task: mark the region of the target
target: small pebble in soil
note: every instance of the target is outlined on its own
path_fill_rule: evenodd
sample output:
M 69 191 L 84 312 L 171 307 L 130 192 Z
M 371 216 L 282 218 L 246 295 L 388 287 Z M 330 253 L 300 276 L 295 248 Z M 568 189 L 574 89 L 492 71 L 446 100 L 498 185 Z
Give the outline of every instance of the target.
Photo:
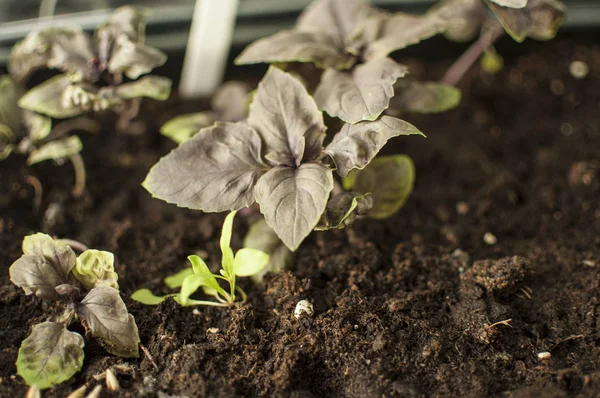
M 456 210 L 459 215 L 466 215 L 469 211 L 469 207 L 468 203 L 464 202 L 465 201 L 461 201 L 456 204 Z
M 543 360 L 545 360 L 551 358 L 551 353 L 546 351 L 547 352 L 541 352 L 537 354 L 538 359 Z
M 581 79 L 586 78 L 589 72 L 589 67 L 586 62 L 580 61 L 574 61 L 570 63 L 569 67 L 569 71 L 572 77 L 576 79 Z
M 483 241 L 488 245 L 494 245 L 497 243 L 497 239 L 495 235 L 494 235 L 490 232 L 486 232 L 483 237 Z
M 305 314 L 311 317 L 314 312 L 313 306 L 311 302 L 305 299 L 304 300 L 300 300 L 297 304 L 294 311 L 294 317 L 298 319 L 303 314 Z
M 585 266 L 590 267 L 594 267 L 596 266 L 596 262 L 591 260 L 583 260 L 582 264 Z
M 111 369 L 107 369 L 105 373 L 106 385 L 108 390 L 111 391 L 115 392 L 120 390 L 120 385 L 114 373 Z
M 209 334 L 217 334 L 219 332 L 219 328 L 212 327 L 210 328 L 209 328 L 205 331 Z
M 563 135 L 568 137 L 569 136 L 573 134 L 573 126 L 569 123 L 565 122 L 561 124 L 560 129 L 560 130 Z

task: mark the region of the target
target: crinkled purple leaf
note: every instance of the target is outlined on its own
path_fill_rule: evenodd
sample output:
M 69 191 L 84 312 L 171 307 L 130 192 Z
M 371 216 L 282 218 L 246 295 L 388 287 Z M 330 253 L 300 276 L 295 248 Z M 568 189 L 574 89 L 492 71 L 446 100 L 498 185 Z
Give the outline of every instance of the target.
M 365 120 L 375 120 L 389 106 L 390 100 L 394 95 L 394 90 L 393 86 L 397 79 L 406 75 L 407 71 L 406 67 L 397 63 L 389 58 L 383 58 L 359 65 L 350 72 L 338 71 L 334 69 L 327 69 L 322 76 L 321 82 L 314 94 L 315 100 L 321 109 L 326 111 L 330 115 L 339 118 L 348 123 L 355 123 Z
M 332 157 L 337 167 L 338 174 L 342 177 L 346 177 L 351 169 L 363 169 L 386 143 L 391 138 L 402 135 L 424 135 L 417 128 L 405 121 L 388 116 L 383 116 L 375 121 L 370 121 L 360 122 L 356 124 L 345 124 L 342 128 L 340 132 L 335 135 L 331 143 L 325 148 L 325 152 Z
M 93 336 L 99 339 L 107 351 L 117 356 L 137 358 L 139 356 L 138 347 L 140 341 L 137 327 L 134 317 L 128 313 L 127 309 L 117 290 L 111 287 L 105 286 L 101 286 L 92 289 L 77 306 L 77 313 L 82 320 L 87 330 L 89 330 Z
M 204 129 L 160 160 L 150 171 L 143 185 L 153 196 L 179 206 L 202 210 L 206 212 L 219 212 L 238 209 L 254 204 L 254 186 L 259 176 L 268 168 L 261 160 L 261 138 L 253 128 L 245 124 L 224 122 Z
M 33 31 L 13 47 L 10 55 L 8 67 L 10 72 L 17 82 L 22 83 L 35 71 L 42 68 L 58 69 L 70 73 L 79 75 L 90 81 L 95 81 L 99 74 L 99 70 L 94 64 L 95 55 L 92 42 L 89 36 L 78 27 L 52 27 L 44 29 Z
M 300 82 L 289 74 L 271 66 L 259 85 L 250 108 L 248 123 L 255 128 L 262 138 L 264 146 L 264 154 L 275 154 L 276 158 L 287 160 L 285 164 L 298 166 L 301 162 L 316 159 L 321 153 L 326 128 L 324 124 L 322 115 L 313 99 Z
M 365 0 L 317 0 L 307 7 L 298 19 L 296 25 L 296 30 L 303 32 L 311 32 L 323 34 L 333 39 L 335 44 L 340 50 L 344 50 L 349 43 L 351 36 L 362 22 L 372 13 L 370 2 Z
M 367 60 L 381 59 L 387 57 L 391 52 L 402 49 L 420 42 L 444 31 L 447 26 L 447 21 L 438 17 L 434 14 L 416 15 L 403 13 L 389 14 L 380 13 L 370 18 L 362 27 L 362 33 L 355 35 L 355 41 L 366 45 L 363 51 L 363 57 Z
M 310 32 L 282 31 L 271 36 L 257 40 L 244 49 L 244 51 L 236 58 L 235 63 L 239 65 L 262 63 L 291 62 L 311 62 L 322 68 L 329 67 L 344 69 L 349 68 L 354 62 L 354 57 L 341 51 L 336 45 L 332 38 L 318 33 Z
M 76 256 L 72 249 L 64 243 L 55 240 L 46 234 L 39 233 L 23 238 L 23 256 L 10 266 L 9 272 L 11 281 L 24 290 L 26 294 L 32 294 L 45 299 L 58 299 L 60 295 L 55 291 L 55 287 L 69 282 L 70 273 L 76 262 Z
M 255 189 L 257 201 L 268 225 L 273 229 L 289 249 L 294 251 L 315 227 L 325 209 L 329 195 L 333 187 L 333 179 L 332 170 L 320 163 L 305 163 L 296 168 L 279 166 L 270 170 L 259 179 Z

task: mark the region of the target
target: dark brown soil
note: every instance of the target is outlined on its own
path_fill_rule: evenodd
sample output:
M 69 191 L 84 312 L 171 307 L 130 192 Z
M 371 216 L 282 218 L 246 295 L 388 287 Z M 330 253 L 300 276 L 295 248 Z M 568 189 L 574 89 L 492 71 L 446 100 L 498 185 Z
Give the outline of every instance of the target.
M 163 293 L 162 278 L 184 267 L 186 255 L 205 249 L 213 262 L 219 258 L 218 237 L 223 216 L 187 211 L 151 198 L 140 185 L 149 167 L 173 146 L 155 134 L 131 137 L 108 133 L 98 136 L 83 136 L 90 183 L 85 199 L 75 201 L 68 196 L 73 176 L 69 165 L 42 164 L 28 170 L 19 157 L 0 164 L 0 397 L 22 396 L 26 387 L 16 374 L 15 363 L 18 348 L 33 324 L 52 314 L 52 307 L 26 295 L 8 281 L 8 266 L 19 257 L 22 236 L 39 230 L 81 241 L 94 248 L 115 251 L 123 296 L 138 324 L 141 340 L 153 359 L 126 360 L 109 355 L 89 338 L 83 370 L 71 381 L 43 395 L 61 397 L 87 382 L 90 387 L 100 383 L 93 378 L 110 366 L 123 365 L 115 368 L 122 390 L 114 396 L 264 397 L 470 397 L 493 396 L 528 397 L 597 396 L 600 392 L 600 58 L 600 46 L 563 40 L 535 46 L 530 54 L 506 60 L 506 67 L 497 77 L 481 76 L 475 70 L 464 82 L 464 100 L 459 109 L 442 115 L 406 117 L 428 134 L 428 139 L 402 138 L 386 147 L 384 153 L 408 153 L 418 168 L 415 191 L 403 210 L 387 221 L 357 220 L 353 229 L 313 234 L 300 249 L 293 270 L 268 277 L 262 287 L 242 282 L 251 300 L 229 311 L 217 308 L 182 309 L 170 300 L 157 307 L 145 307 L 127 298 L 136 288 L 147 287 Z M 37 176 L 45 188 L 41 213 L 33 213 L 33 189 L 25 182 L 27 175 Z M 315 304 L 315 316 L 295 319 L 292 312 L 298 300 L 307 298 Z M 567 69 L 572 60 L 583 60 L 590 66 L 590 75 L 581 81 L 571 77 Z M 448 64 L 429 66 L 427 75 L 419 63 L 410 63 L 415 76 L 434 76 Z M 247 225 L 240 216 L 233 242 L 239 246 Z M 155 119 L 154 128 L 175 113 L 172 107 Z M 42 217 L 48 207 L 56 209 L 54 218 Z M 538 359 L 541 352 L 550 352 L 550 359 Z

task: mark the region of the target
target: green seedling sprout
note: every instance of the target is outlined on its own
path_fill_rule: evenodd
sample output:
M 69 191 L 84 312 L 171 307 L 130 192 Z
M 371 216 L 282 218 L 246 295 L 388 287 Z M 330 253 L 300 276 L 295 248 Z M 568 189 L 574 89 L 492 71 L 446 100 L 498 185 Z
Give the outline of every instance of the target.
M 226 216 L 223 226 L 220 241 L 220 245 L 222 256 L 220 274 L 213 274 L 199 255 L 192 255 L 188 257 L 192 267 L 179 272 L 165 281 L 173 288 L 180 286 L 180 293 L 163 296 L 156 296 L 147 289 L 138 290 L 132 295 L 132 299 L 147 305 L 157 305 L 168 297 L 172 297 L 183 306 L 196 306 L 200 305 L 220 307 L 229 307 L 238 302 L 245 303 L 248 295 L 236 284 L 236 278 L 253 276 L 261 272 L 269 262 L 269 255 L 259 250 L 251 248 L 243 248 L 234 253 L 230 246 L 234 217 L 237 212 L 233 211 Z M 190 299 L 198 289 L 202 289 L 205 294 L 213 297 L 216 301 Z M 219 283 L 219 279 L 228 285 L 228 290 L 223 288 Z
M 139 356 L 138 348 L 140 340 L 136 323 L 119 294 L 118 277 L 114 270 L 114 255 L 109 252 L 94 250 L 86 250 L 78 257 L 65 241 L 55 240 L 46 234 L 38 233 L 24 237 L 23 243 L 23 256 L 13 263 L 9 269 L 11 281 L 24 290 L 27 295 L 34 295 L 44 300 L 56 301 L 63 304 L 65 311 L 58 319 L 37 324 L 33 326 L 31 334 L 22 342 L 17 359 L 17 373 L 30 385 L 35 385 L 41 389 L 50 388 L 69 379 L 82 368 L 84 356 L 84 339 L 80 334 L 67 329 L 74 319 L 79 319 L 87 331 L 101 343 L 108 352 L 115 355 L 134 359 Z

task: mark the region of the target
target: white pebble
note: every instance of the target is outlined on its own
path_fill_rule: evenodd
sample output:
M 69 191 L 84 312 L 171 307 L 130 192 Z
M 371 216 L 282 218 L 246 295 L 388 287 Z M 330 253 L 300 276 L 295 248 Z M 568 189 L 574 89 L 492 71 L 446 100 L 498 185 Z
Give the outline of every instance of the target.
M 585 78 L 588 74 L 589 72 L 589 68 L 588 64 L 582 61 L 574 61 L 572 62 L 571 62 L 569 67 L 569 71 L 572 76 L 577 79 L 581 79 Z
M 485 243 L 489 245 L 493 245 L 497 243 L 497 239 L 495 235 L 494 235 L 490 232 L 486 232 L 484 235 L 483 239 Z
M 551 357 L 551 353 L 546 351 L 547 352 L 541 352 L 537 354 L 538 359 L 542 360 L 549 359 Z
M 305 315 L 311 316 L 314 312 L 313 306 L 311 302 L 305 299 L 304 300 L 300 300 L 297 304 L 294 311 L 294 317 L 298 319 L 303 314 L 307 314 Z

